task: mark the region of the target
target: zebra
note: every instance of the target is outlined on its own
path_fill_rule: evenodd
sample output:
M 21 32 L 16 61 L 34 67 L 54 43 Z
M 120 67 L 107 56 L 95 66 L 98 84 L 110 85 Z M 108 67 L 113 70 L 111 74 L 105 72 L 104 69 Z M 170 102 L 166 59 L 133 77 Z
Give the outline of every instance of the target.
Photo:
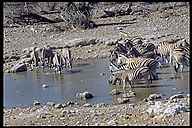
M 57 70 L 60 74 L 63 67 L 64 64 L 65 66 L 65 60 L 61 54 L 57 52 L 54 52 L 54 56 L 52 60 L 53 66 L 55 69 L 56 72 Z
M 124 70 L 123 66 L 118 66 L 118 65 L 111 62 L 110 61 L 109 69 L 111 73 L 121 70 Z
M 184 48 L 184 47 L 182 48 L 177 48 L 173 50 L 171 58 L 173 61 L 173 63 L 172 63 L 174 67 L 176 73 L 177 72 L 178 72 L 179 67 L 180 69 L 180 71 L 183 72 L 184 65 L 185 66 L 189 66 L 190 62 L 189 48 Z
M 170 59 L 172 55 L 172 53 L 174 49 L 179 47 L 182 46 L 187 46 L 189 45 L 186 41 L 185 39 L 176 39 L 178 40 L 173 40 L 169 42 L 165 42 L 164 40 L 164 42 L 160 42 L 157 46 L 155 50 L 155 51 L 158 56 L 159 54 L 161 58 L 162 57 L 166 64 L 167 62 L 168 64 L 168 55 L 169 57 L 169 64 L 171 64 L 171 59 Z
M 42 65 L 43 61 L 42 52 L 42 48 L 34 47 L 32 50 L 31 54 L 30 52 L 30 57 L 32 61 L 31 66 L 32 70 L 33 69 L 33 65 L 35 65 L 36 68 L 39 64 L 39 61 Z
M 52 62 L 54 55 L 52 48 L 48 45 L 46 47 L 45 45 L 42 49 L 42 51 L 41 55 L 43 59 L 42 60 L 43 70 L 45 65 L 45 61 L 47 58 L 49 68 L 51 68 L 51 62 L 52 64 L 51 60 Z
M 61 53 L 64 59 L 65 59 L 64 63 L 65 61 L 65 68 L 69 68 L 71 71 L 72 67 L 72 63 L 71 50 L 70 51 L 69 47 L 64 48 L 62 49 L 62 53 Z
M 139 57 L 128 58 L 122 55 L 119 55 L 118 59 L 117 60 L 117 65 L 119 65 L 119 66 L 124 68 L 122 69 L 129 70 L 136 69 L 138 67 L 142 67 L 146 66 L 150 68 L 152 71 L 153 76 L 154 80 L 157 80 L 158 79 L 158 75 L 157 75 L 156 71 L 159 66 L 159 62 L 156 60 L 151 58 L 147 58 Z
M 115 47 L 112 51 L 113 52 L 124 54 L 126 55 L 127 51 L 126 47 L 122 44 L 121 43 L 117 43 Z
M 148 86 L 150 82 L 151 84 L 152 82 L 152 77 L 151 70 L 150 68 L 145 66 L 146 67 L 139 67 L 135 69 L 131 70 L 124 70 L 116 71 L 116 72 L 112 74 L 112 85 L 116 84 L 117 80 L 122 81 L 123 83 L 123 90 L 125 94 L 125 89 L 128 82 L 130 84 L 128 84 L 131 89 L 132 89 L 132 85 L 136 82 L 143 79 L 144 77 L 144 81 L 145 79 Z

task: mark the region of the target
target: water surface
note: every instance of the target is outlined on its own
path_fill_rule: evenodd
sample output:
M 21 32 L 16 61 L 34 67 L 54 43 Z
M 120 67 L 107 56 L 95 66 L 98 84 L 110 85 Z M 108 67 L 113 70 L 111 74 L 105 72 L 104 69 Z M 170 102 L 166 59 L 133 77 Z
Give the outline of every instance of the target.
M 37 100 L 42 103 L 45 103 L 49 101 L 52 101 L 57 103 L 62 102 L 62 103 L 70 100 L 73 101 L 79 101 L 76 97 L 76 93 L 81 92 L 88 91 L 94 94 L 94 98 L 87 101 L 90 103 L 100 103 L 102 102 L 111 104 L 117 97 L 115 96 L 111 97 L 110 93 L 112 86 L 108 84 L 109 72 L 108 66 L 109 62 L 107 59 L 99 59 L 92 64 L 77 66 L 72 69 L 73 73 L 67 72 L 61 75 L 48 71 L 42 71 L 24 72 L 12 74 L 4 74 L 4 86 L 3 84 L 4 92 L 4 107 L 23 106 L 27 106 L 32 104 L 33 100 Z M 179 78 L 175 78 L 175 74 L 171 68 L 164 68 L 159 71 L 160 75 L 160 80 L 154 81 L 147 89 L 145 84 L 141 84 L 135 85 L 136 95 L 135 101 L 144 99 L 152 93 L 161 93 L 167 96 L 170 96 L 179 92 L 185 93 L 189 93 L 189 72 L 185 72 L 176 76 Z M 42 84 L 47 84 L 49 88 L 42 88 Z M 102 72 L 105 75 L 101 75 Z

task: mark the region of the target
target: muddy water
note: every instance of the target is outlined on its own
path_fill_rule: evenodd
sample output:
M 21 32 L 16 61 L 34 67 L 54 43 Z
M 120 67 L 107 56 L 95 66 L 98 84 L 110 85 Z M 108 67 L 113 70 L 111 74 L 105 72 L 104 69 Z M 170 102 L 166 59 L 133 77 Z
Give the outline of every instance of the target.
M 33 100 L 37 100 L 41 102 L 41 103 L 45 103 L 49 101 L 56 102 L 56 103 L 70 101 L 68 100 L 75 101 L 80 101 L 76 97 L 76 93 L 86 91 L 93 93 L 94 97 L 86 102 L 93 103 L 98 103 L 102 102 L 111 104 L 116 101 L 117 96 L 111 96 L 110 92 L 113 87 L 108 84 L 109 73 L 108 70 L 108 60 L 104 59 L 99 59 L 101 60 L 97 60 L 91 64 L 80 65 L 73 68 L 72 72 L 65 71 L 65 73 L 61 75 L 48 71 L 42 71 L 36 70 L 32 72 L 25 72 L 14 74 L 4 74 L 4 107 L 23 106 L 27 106 L 32 104 Z M 134 101 L 142 100 L 148 96 L 152 93 L 160 93 L 165 96 L 169 96 L 178 92 L 183 93 L 189 93 L 189 72 L 185 71 L 184 73 L 176 75 L 170 72 L 174 71 L 170 67 L 166 68 L 159 69 L 160 80 L 154 81 L 147 89 L 145 84 L 135 84 L 136 98 L 135 96 Z M 46 89 L 41 86 L 46 83 L 48 86 Z M 121 86 L 117 88 L 121 89 Z

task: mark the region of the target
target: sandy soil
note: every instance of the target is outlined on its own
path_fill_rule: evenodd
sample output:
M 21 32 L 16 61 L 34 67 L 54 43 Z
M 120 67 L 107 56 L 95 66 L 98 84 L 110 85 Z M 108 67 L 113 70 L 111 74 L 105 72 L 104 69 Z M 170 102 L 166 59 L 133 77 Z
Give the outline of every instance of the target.
M 136 104 L 127 104 L 111 105 L 105 104 L 99 103 L 101 104 L 89 104 L 79 105 L 77 102 L 72 105 L 66 105 L 66 103 L 63 103 L 61 108 L 57 108 L 53 106 L 45 105 L 39 105 L 28 107 L 19 107 L 11 109 L 4 109 L 4 126 L 25 125 L 48 125 L 53 126 L 51 125 L 76 126 L 74 125 L 83 126 L 93 125 L 102 126 L 159 126 L 163 126 L 167 125 L 171 126 L 173 125 L 178 126 L 176 125 L 183 126 L 189 126 L 189 120 L 190 112 L 186 111 L 184 112 L 180 112 L 174 115 L 170 116 L 162 115 L 164 114 L 158 115 L 153 115 L 146 111 L 150 108 L 150 104 L 158 101 L 145 102 L 143 101 Z M 168 102 L 171 104 L 186 103 L 189 107 L 189 96 L 184 98 L 179 98 L 175 103 L 171 103 L 170 100 L 160 100 L 161 103 L 164 104 Z

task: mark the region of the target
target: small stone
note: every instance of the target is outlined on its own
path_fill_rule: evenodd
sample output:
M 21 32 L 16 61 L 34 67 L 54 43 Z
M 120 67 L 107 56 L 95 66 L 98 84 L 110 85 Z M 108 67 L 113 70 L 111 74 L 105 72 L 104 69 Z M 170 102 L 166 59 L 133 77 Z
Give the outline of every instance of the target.
M 106 74 L 104 73 L 100 73 L 101 76 L 104 76 Z
M 130 101 L 129 98 L 117 98 L 118 103 L 121 104 L 128 103 Z
M 54 107 L 59 109 L 60 108 L 64 107 L 61 105 L 63 104 L 56 104 Z
M 88 103 L 87 103 L 82 106 L 84 107 L 91 107 L 92 105 Z
M 76 111 L 74 110 L 70 110 L 70 113 L 76 113 Z
M 42 86 L 43 88 L 47 88 L 49 86 L 47 84 L 43 84 Z
M 131 108 L 134 108 L 135 106 L 135 104 L 129 104 L 130 109 Z
M 84 93 L 79 93 L 79 95 L 78 95 L 80 98 L 87 99 L 93 98 L 93 95 L 89 92 L 82 92 Z
M 38 106 L 36 105 L 40 105 L 40 101 L 39 103 L 36 99 L 33 103 L 33 105 Z
M 43 119 L 45 119 L 47 117 L 44 115 L 39 116 Z
M 62 114 L 64 114 L 64 115 L 69 113 L 69 111 L 68 110 L 64 110 L 63 109 Z
M 121 27 L 116 27 L 117 30 L 123 30 L 123 28 Z
M 143 99 L 144 102 L 148 102 L 148 99 L 146 98 Z
M 70 101 L 69 100 L 66 104 L 67 106 L 72 105 L 74 105 L 74 102 Z
M 56 105 L 55 104 L 54 102 L 47 102 L 47 105 L 52 106 Z
M 184 95 L 182 94 L 177 94 L 172 96 L 168 99 L 172 100 L 178 98 L 184 98 Z
M 126 93 L 122 94 L 122 97 L 127 98 L 134 97 L 135 95 L 135 93 L 133 92 L 129 92 L 131 93 Z
M 65 104 L 62 104 L 63 107 L 67 107 L 67 104 L 63 103 Z
M 91 49 L 86 52 L 89 53 L 90 53 L 94 50 Z
M 117 123 L 113 120 L 111 120 L 106 124 L 111 125 L 116 125 Z
M 162 99 L 162 95 L 160 94 L 151 94 L 148 98 L 148 100 L 151 100 Z

